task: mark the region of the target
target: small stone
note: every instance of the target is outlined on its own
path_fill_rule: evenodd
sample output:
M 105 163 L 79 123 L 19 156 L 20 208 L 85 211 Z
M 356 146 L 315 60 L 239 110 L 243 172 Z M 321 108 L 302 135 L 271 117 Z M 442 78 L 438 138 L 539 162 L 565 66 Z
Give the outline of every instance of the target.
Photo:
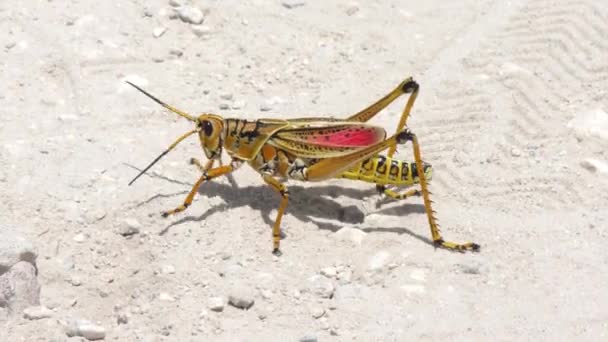
M 175 48 L 171 48 L 173 49 L 170 49 L 169 54 L 173 56 L 179 57 L 183 56 L 183 52 L 180 50 Z
M 169 0 L 168 4 L 173 7 L 181 7 L 183 5 L 181 1 L 179 0 Z
M 135 219 L 131 218 L 126 218 L 122 223 L 118 230 L 118 233 L 123 236 L 128 237 L 126 236 L 131 236 L 139 233 L 141 228 L 141 224 Z
M 211 33 L 212 32 L 210 27 L 205 25 L 192 25 L 191 28 L 192 32 L 198 37 L 202 37 Z
M 288 9 L 292 9 L 303 6 L 305 5 L 305 1 L 301 0 L 283 0 L 282 2 L 282 6 Z
M 175 272 L 175 267 L 171 265 L 165 265 L 161 267 L 161 272 L 165 274 L 174 274 Z
M 318 340 L 316 336 L 314 335 L 305 335 L 299 339 L 299 342 L 317 342 Z
M 248 309 L 254 305 L 254 301 L 252 293 L 248 289 L 244 288 L 237 288 L 232 290 L 230 294 L 228 300 L 230 305 L 242 309 Z
M 69 280 L 69 283 L 73 286 L 77 287 L 81 285 L 82 285 L 82 281 L 81 281 L 80 277 L 76 276 L 77 275 L 72 275 Z
M 87 320 L 73 320 L 66 326 L 66 333 L 68 337 L 80 336 L 85 338 L 89 340 L 99 340 L 105 338 L 105 329 L 101 326 L 93 323 Z
M 122 313 L 118 313 L 116 318 L 117 320 L 117 324 L 119 325 L 123 324 L 127 324 L 129 320 L 128 314 L 124 312 L 120 312 Z
M 220 98 L 226 100 L 232 100 L 233 98 L 233 94 L 229 93 L 222 93 L 224 94 L 220 94 Z
M 167 28 L 163 27 L 157 27 L 153 29 L 153 36 L 156 38 L 158 38 L 162 36 L 167 30 Z
M 320 273 L 325 276 L 329 278 L 333 278 L 336 277 L 337 273 L 337 271 L 335 267 L 325 267 L 327 268 L 323 268 Z
M 265 289 L 267 290 L 262 290 L 261 293 L 262 298 L 266 299 L 267 300 L 271 299 L 273 296 L 273 295 L 272 291 Z
M 514 147 L 514 148 L 511 149 L 511 155 L 514 157 L 519 157 L 523 154 L 522 153 L 519 149 Z
M 608 164 L 602 161 L 595 159 L 589 158 L 580 162 L 580 165 L 587 170 L 591 172 L 608 173 Z
M 161 292 L 158 297 L 159 300 L 163 301 L 167 301 L 171 302 L 175 301 L 175 298 L 169 294 L 165 292 Z
M 318 319 L 322 317 L 325 313 L 325 311 L 323 308 L 319 307 L 315 307 L 311 309 L 311 314 L 313 318 Z
M 338 279 L 340 280 L 340 284 L 347 284 L 351 282 L 352 280 L 353 272 L 349 268 L 338 274 Z
M 338 336 L 339 334 L 338 328 L 336 327 L 332 327 L 330 330 L 330 335 L 333 336 Z
M 331 281 L 325 277 L 319 275 L 315 275 L 307 279 L 307 286 L 309 291 L 314 294 L 322 298 L 330 298 L 334 295 L 335 287 Z
M 4 46 L 6 50 L 9 50 L 16 46 L 17 43 L 13 41 L 10 42 L 5 44 Z
M 190 6 L 182 6 L 177 9 L 177 13 L 180 19 L 184 22 L 192 24 L 198 25 L 202 23 L 204 19 L 204 15 L 202 11 L 196 7 Z
M 74 241 L 80 243 L 84 242 L 86 239 L 86 238 L 85 234 L 81 233 L 78 234 L 73 237 L 73 239 Z
M 271 111 L 272 109 L 272 107 L 268 104 L 262 104 L 260 107 L 260 111 L 264 112 Z
M 230 108 L 230 105 L 226 103 L 220 103 L 219 108 L 221 110 L 226 110 Z
M 348 227 L 344 227 L 333 234 L 338 240 L 351 242 L 355 245 L 360 246 L 368 233 L 366 233 L 359 229 Z
M 355 14 L 359 11 L 359 7 L 355 4 L 351 4 L 346 10 L 346 14 L 349 16 L 351 16 Z
M 221 312 L 224 310 L 225 304 L 225 299 L 222 297 L 213 297 L 209 299 L 209 309 L 212 311 L 217 312 Z
M 296 299 L 300 299 L 301 297 L 301 291 L 300 291 L 296 289 L 293 292 L 293 297 Z
M 44 306 L 34 306 L 26 308 L 23 312 L 23 317 L 30 320 L 37 320 L 50 317 L 53 315 L 53 311 L 48 308 Z
M 245 101 L 239 100 L 238 100 L 234 102 L 233 103 L 231 107 L 232 109 L 237 110 L 242 109 L 246 105 Z

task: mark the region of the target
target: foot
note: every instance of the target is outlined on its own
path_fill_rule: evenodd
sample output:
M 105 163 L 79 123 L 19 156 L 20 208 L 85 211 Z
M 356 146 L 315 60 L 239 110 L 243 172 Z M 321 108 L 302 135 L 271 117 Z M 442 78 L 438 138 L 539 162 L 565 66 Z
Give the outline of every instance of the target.
M 454 251 L 463 252 L 468 251 L 472 251 L 476 252 L 480 250 L 480 245 L 470 242 L 460 244 L 442 240 L 444 239 L 434 240 L 434 246 Z

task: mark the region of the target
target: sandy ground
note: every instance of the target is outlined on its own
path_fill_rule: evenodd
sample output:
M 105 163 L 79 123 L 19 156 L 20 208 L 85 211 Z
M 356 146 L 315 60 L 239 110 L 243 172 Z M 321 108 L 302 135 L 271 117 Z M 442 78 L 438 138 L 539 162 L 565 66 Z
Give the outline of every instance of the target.
M 296 341 L 305 337 L 322 341 L 486 340 L 565 340 L 606 341 L 608 335 L 608 254 L 605 247 L 608 210 L 607 138 L 608 96 L 608 7 L 600 1 L 380 1 L 193 1 L 205 16 L 201 27 L 176 19 L 169 1 L 42 1 L 0 2 L 0 208 L 2 223 L 16 227 L 37 246 L 41 302 L 54 310 L 53 317 L 35 321 L 0 314 L 0 341 L 80 340 L 66 337 L 63 326 L 74 319 L 87 319 L 104 327 L 107 341 Z M 381 199 L 372 185 L 339 180 L 313 184 L 290 183 L 291 199 L 283 224 L 282 258 L 271 256 L 271 226 L 280 200 L 255 172 L 245 166 L 230 178 L 204 185 L 188 212 L 164 220 L 159 213 L 180 203 L 199 174 L 188 162 L 190 157 L 203 158 L 196 139 L 187 140 L 130 188 L 127 181 L 190 126 L 123 83 L 128 78 L 167 102 L 192 113 L 207 111 L 243 118 L 318 116 L 347 116 L 370 104 L 411 74 L 422 85 L 409 125 L 420 137 L 424 158 L 435 166 L 432 190 L 446 239 L 481 243 L 482 252 L 462 254 L 432 248 L 420 199 L 395 204 Z M 372 121 L 392 132 L 403 104 L 403 99 Z M 256 302 L 248 311 L 221 302 L 236 292 Z M 359 244 L 335 231 L 348 226 L 366 232 Z M 129 225 L 140 232 L 127 238 L 117 233 Z M 409 148 L 401 148 L 399 157 L 411 159 Z M 210 309 L 220 296 L 221 313 Z

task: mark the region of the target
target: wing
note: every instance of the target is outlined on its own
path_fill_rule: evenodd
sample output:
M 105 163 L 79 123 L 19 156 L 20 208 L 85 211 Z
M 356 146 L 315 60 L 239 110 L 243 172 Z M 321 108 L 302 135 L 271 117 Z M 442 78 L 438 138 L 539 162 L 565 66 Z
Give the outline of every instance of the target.
M 386 136 L 385 130 L 379 127 L 356 122 L 336 121 L 307 121 L 302 120 L 298 121 L 290 121 L 290 126 L 279 130 L 269 139 L 270 143 L 291 153 L 297 156 L 309 158 L 323 158 L 336 157 L 347 154 L 351 152 L 377 143 L 384 140 Z

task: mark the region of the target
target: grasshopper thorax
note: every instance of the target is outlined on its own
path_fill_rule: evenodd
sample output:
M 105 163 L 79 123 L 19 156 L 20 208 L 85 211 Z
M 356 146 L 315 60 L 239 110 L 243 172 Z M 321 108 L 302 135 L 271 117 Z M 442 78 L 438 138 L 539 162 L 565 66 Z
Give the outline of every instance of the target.
M 218 115 L 205 113 L 198 116 L 196 120 L 198 135 L 199 133 L 200 142 L 207 158 L 212 159 L 217 159 L 221 157 L 224 126 L 224 119 Z

